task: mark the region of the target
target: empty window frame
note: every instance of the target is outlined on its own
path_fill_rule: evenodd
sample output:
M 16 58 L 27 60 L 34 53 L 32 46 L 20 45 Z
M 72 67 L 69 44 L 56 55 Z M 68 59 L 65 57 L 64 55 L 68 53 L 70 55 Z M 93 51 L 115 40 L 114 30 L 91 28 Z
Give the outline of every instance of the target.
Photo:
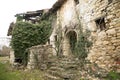
M 101 31 L 106 29 L 105 21 L 104 18 L 100 18 L 96 20 L 95 21 L 98 28 L 99 30 L 100 28 L 100 32 Z
M 59 40 L 57 39 L 57 35 L 54 36 L 55 41 Z

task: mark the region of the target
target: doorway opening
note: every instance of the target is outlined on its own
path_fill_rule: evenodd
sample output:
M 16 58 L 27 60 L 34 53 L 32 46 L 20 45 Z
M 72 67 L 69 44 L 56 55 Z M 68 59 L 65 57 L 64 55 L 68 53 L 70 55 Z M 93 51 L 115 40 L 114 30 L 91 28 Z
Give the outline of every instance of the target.
M 70 51 L 73 53 L 74 53 L 77 40 L 77 33 L 74 31 L 69 31 L 67 34 L 67 38 L 69 39 L 67 39 L 69 43 L 70 47 Z

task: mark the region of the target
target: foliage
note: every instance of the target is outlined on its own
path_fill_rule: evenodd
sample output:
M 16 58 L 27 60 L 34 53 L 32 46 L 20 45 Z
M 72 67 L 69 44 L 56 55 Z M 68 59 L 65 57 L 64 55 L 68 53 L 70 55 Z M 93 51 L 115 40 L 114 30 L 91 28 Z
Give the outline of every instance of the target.
M 107 80 L 120 80 L 120 73 L 118 73 L 114 71 L 110 71 L 107 76 Z
M 76 56 L 83 59 L 86 57 L 87 57 L 88 52 L 88 48 L 92 45 L 92 41 L 91 43 L 84 34 L 80 34 L 82 35 L 79 35 L 79 38 L 76 44 L 75 53 Z
M 77 17 L 79 24 L 78 22 L 79 31 L 78 38 L 75 49 L 75 54 L 78 58 L 85 59 L 87 56 L 89 51 L 89 47 L 91 47 L 93 43 L 92 42 L 88 40 L 88 38 L 90 35 L 90 31 L 87 30 L 83 32 L 83 27 L 81 19 L 79 18 L 79 14 L 76 9 L 76 13 Z
M 62 41 L 62 33 L 60 32 L 62 32 L 59 26 L 56 37 L 57 39 L 55 42 L 55 47 L 56 45 L 55 51 L 56 49 L 57 56 L 61 56 L 62 51 L 61 47 L 62 49 L 62 43 L 61 45 Z
M 16 21 L 22 21 L 23 20 L 23 16 L 19 15 L 16 15 L 17 18 Z
M 26 22 L 19 22 L 21 21 L 16 22 L 14 29 L 12 33 L 12 36 L 11 45 L 15 52 L 15 57 L 18 58 L 22 59 L 24 63 L 24 60 L 25 62 L 27 57 L 26 50 L 27 48 L 40 44 L 45 44 L 47 41 L 50 35 L 51 31 L 51 25 L 50 21 L 44 20 L 39 24 L 34 24 Z
M 58 18 L 59 24 L 58 22 L 58 26 L 56 30 L 56 35 L 54 36 L 55 38 L 55 48 L 57 56 L 60 57 L 62 56 L 62 40 L 63 42 L 62 33 L 62 28 L 61 30 L 62 26 L 61 28 L 61 22 L 60 18 Z
M 67 32 L 67 37 L 69 38 L 70 48 L 73 54 L 74 52 L 75 54 L 75 48 L 77 40 L 77 36 L 76 32 L 72 31 L 71 30 L 68 34 Z
M 77 16 L 78 20 L 79 24 L 78 23 L 79 30 L 78 39 L 76 39 L 75 35 L 73 35 L 69 33 L 68 37 L 70 41 L 71 42 L 69 42 L 71 46 L 70 45 L 72 53 L 75 53 L 75 56 L 79 58 L 85 59 L 85 56 L 86 58 L 89 50 L 89 47 L 92 46 L 92 42 L 88 40 L 89 34 L 90 36 L 90 31 L 87 31 L 87 29 L 84 33 L 83 31 L 83 27 L 80 18 L 79 20 L 79 15 Z M 56 30 L 57 37 L 57 41 L 55 41 L 56 49 L 57 54 L 61 54 L 62 52 L 62 48 L 61 50 L 62 46 L 61 44 L 63 39 L 62 36 L 61 21 L 62 20 L 58 19 L 59 22 L 57 32 Z

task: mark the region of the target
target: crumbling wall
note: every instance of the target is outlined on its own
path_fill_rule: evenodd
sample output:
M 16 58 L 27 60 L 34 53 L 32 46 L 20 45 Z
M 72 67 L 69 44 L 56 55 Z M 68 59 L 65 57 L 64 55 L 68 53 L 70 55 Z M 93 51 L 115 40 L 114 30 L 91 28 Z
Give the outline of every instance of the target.
M 86 58 L 92 62 L 96 63 L 101 67 L 106 69 L 107 70 L 116 69 L 114 70 L 120 71 L 120 16 L 120 1 L 118 0 L 79 0 L 80 2 L 79 6 L 80 16 L 81 19 L 84 27 L 85 28 L 91 31 L 91 37 L 89 38 L 93 43 L 93 45 L 91 49 L 90 48 L 90 53 L 88 54 L 88 58 Z M 102 19 L 104 19 L 105 27 L 100 27 Z
M 49 41 L 48 44 L 52 45 L 53 48 L 53 55 L 57 55 L 57 53 L 56 53 L 56 46 L 55 46 L 56 40 L 55 40 L 55 36 L 56 36 L 56 30 L 57 30 L 57 21 L 56 21 L 56 14 L 55 13 L 53 18 L 54 18 L 52 22 L 52 28 L 53 28 L 52 32 L 49 39 Z M 55 18 L 54 18 L 55 17 Z
M 57 12 L 57 26 L 59 31 L 61 28 L 61 32 L 62 38 L 61 36 L 62 40 L 61 38 L 62 43 L 61 41 L 62 46 L 61 44 L 62 48 L 62 52 L 64 56 L 70 56 L 71 55 L 70 44 L 69 40 L 67 36 L 67 32 L 68 33 L 71 31 L 75 31 L 77 35 L 78 31 L 77 33 L 77 27 L 78 21 L 76 13 L 76 5 L 74 0 L 67 0 L 61 7 Z
M 45 69 L 47 67 L 45 62 L 47 62 L 47 60 L 53 55 L 52 52 L 53 54 L 52 50 L 53 50 L 51 45 L 37 45 L 39 46 L 34 46 L 28 49 L 29 51 L 28 57 L 29 55 L 28 59 L 28 63 L 27 67 L 28 69 L 32 69 L 36 68 Z
M 10 52 L 10 58 L 9 61 L 10 59 L 10 64 L 13 65 L 15 60 L 14 50 L 11 49 Z

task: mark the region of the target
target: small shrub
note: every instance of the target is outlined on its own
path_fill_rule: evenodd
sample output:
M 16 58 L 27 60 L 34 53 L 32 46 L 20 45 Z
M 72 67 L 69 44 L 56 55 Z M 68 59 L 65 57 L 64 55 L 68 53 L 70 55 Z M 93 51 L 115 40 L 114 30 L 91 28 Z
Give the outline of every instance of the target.
M 110 71 L 107 76 L 107 80 L 120 80 L 120 73 L 118 73 L 114 71 Z
M 79 38 L 76 44 L 75 52 L 76 54 L 75 55 L 80 58 L 83 59 L 85 59 L 85 56 L 86 58 L 89 51 L 88 48 L 92 46 L 92 42 L 88 40 L 86 35 L 82 33 L 79 35 Z

